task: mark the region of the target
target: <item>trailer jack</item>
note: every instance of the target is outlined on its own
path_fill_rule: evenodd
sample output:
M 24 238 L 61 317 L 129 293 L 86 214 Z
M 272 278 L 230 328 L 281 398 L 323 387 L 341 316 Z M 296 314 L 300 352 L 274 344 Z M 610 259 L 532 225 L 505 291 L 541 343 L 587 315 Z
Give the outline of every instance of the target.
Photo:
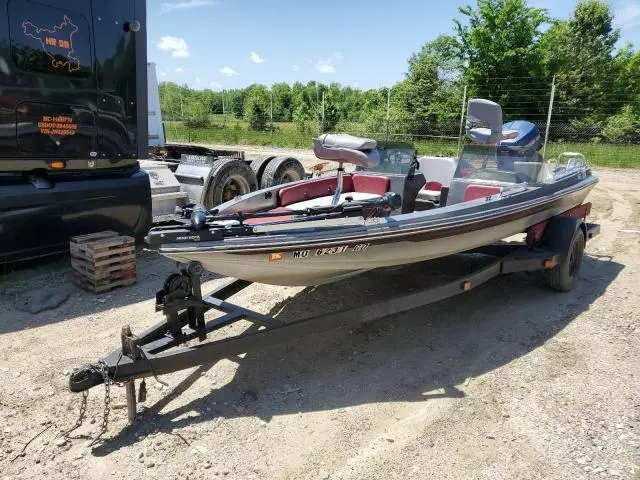
M 166 319 L 138 335 L 134 335 L 127 324 L 121 329 L 121 347 L 97 363 L 88 365 L 75 370 L 70 377 L 70 391 L 85 392 L 92 387 L 105 383 L 125 383 L 129 423 L 133 422 L 136 414 L 136 379 L 143 379 L 138 398 L 143 401 L 146 394 L 145 377 L 162 375 L 216 361 L 262 348 L 287 342 L 300 337 L 340 328 L 347 328 L 411 310 L 473 289 L 501 274 L 525 271 L 544 270 L 569 261 L 564 248 L 551 250 L 521 244 L 488 245 L 472 252 L 488 255 L 492 259 L 487 265 L 467 275 L 444 284 L 419 290 L 406 295 L 364 306 L 285 323 L 273 317 L 253 311 L 226 301 L 232 296 L 249 286 L 251 282 L 235 279 L 218 287 L 206 296 L 201 293 L 202 266 L 198 263 L 178 264 L 178 272 L 168 276 L 163 287 L 156 295 L 156 312 L 162 311 Z M 239 334 L 215 340 L 208 339 L 208 335 L 242 320 L 251 322 L 254 326 Z M 588 223 L 586 239 L 597 234 L 600 226 Z M 205 312 L 215 310 L 222 315 L 205 322 Z

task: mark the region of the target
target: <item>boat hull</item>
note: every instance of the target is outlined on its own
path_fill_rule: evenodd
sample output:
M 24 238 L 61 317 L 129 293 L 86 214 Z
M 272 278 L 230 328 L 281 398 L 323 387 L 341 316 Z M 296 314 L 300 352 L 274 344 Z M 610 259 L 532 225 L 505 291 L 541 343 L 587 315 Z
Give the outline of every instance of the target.
M 179 262 L 199 261 L 206 270 L 223 275 L 261 283 L 290 286 L 307 286 L 333 282 L 372 269 L 413 263 L 446 256 L 476 248 L 524 231 L 529 227 L 562 213 L 582 203 L 594 185 L 596 181 L 584 183 L 582 187 L 551 198 L 541 205 L 520 210 L 492 219 L 483 219 L 450 227 L 416 229 L 410 236 L 406 232 L 364 235 L 358 238 L 342 239 L 338 236 L 331 242 L 292 245 L 286 243 L 257 248 L 220 250 L 212 249 L 161 249 L 162 254 Z

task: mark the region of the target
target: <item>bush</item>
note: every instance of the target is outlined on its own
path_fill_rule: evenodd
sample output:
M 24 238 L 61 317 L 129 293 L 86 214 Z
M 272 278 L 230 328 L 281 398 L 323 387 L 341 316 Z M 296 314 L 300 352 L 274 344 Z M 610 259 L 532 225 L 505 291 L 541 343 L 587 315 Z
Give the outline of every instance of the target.
M 209 118 L 206 116 L 202 116 L 198 117 L 187 118 L 184 122 L 185 126 L 189 128 L 208 128 L 210 125 Z
M 615 143 L 636 143 L 640 141 L 640 112 L 636 112 L 629 104 L 622 109 L 620 114 L 609 117 L 603 130 L 604 137 L 609 141 Z

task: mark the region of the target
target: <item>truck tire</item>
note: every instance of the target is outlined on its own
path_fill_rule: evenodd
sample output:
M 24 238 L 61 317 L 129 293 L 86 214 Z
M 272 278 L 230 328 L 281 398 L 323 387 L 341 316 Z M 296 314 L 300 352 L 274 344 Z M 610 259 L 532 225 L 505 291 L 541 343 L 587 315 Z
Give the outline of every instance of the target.
M 250 165 L 251 168 L 254 172 L 257 178 L 258 183 L 260 186 L 263 173 L 267 165 L 275 156 L 271 155 L 272 156 L 262 156 L 252 161 Z
M 205 196 L 205 207 L 211 209 L 240 195 L 246 194 L 256 190 L 259 186 L 254 172 L 247 163 L 241 160 L 231 159 L 219 159 L 212 164 L 211 177 Z
M 298 181 L 305 178 L 305 172 L 304 168 L 299 160 L 293 157 L 287 157 L 283 156 L 272 159 L 267 165 L 262 175 L 260 186 L 262 188 L 266 188 L 286 183 Z
M 577 229 L 574 233 L 565 259 L 560 263 L 556 265 L 553 269 L 545 271 L 545 282 L 551 289 L 562 292 L 566 292 L 571 291 L 578 279 L 585 246 L 585 237 L 582 229 Z

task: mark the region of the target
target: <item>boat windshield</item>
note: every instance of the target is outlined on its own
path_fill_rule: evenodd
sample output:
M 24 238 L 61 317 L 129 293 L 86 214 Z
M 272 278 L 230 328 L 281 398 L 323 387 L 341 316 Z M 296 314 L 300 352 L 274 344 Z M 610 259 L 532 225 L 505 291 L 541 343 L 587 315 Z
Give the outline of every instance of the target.
M 487 180 L 508 183 L 534 183 L 538 181 L 543 164 L 542 157 L 538 152 L 528 153 L 520 151 L 513 151 L 494 145 L 467 144 L 463 150 L 455 174 L 455 178 L 465 178 Z
M 400 142 L 378 142 L 378 150 L 380 158 L 380 163 L 373 169 L 377 172 L 402 174 L 406 175 L 409 171 L 411 167 L 417 160 L 416 150 L 412 145 Z M 356 169 L 361 171 L 361 168 Z

